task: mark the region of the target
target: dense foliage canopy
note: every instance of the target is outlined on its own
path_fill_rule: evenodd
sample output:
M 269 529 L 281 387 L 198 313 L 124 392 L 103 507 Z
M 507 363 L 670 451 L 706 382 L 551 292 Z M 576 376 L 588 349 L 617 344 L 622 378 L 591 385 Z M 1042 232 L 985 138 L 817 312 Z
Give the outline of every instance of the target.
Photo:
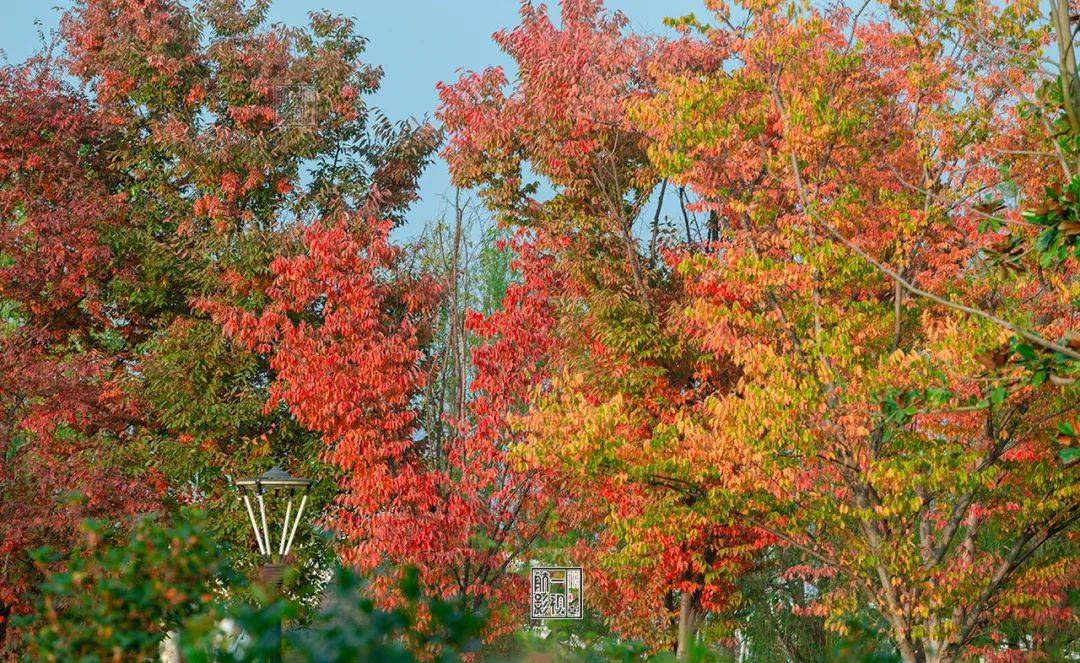
M 672 17 L 665 30 L 642 32 L 597 0 L 521 4 L 520 23 L 493 35 L 514 70 L 491 67 L 438 85 L 437 124 L 387 121 L 367 100 L 382 81 L 350 19 L 314 12 L 305 28 L 267 24 L 265 0 L 79 0 L 64 16 L 59 42 L 28 62 L 0 68 L 0 408 L 0 653 L 129 658 L 151 655 L 168 629 L 189 636 L 192 660 L 257 657 L 285 643 L 300 660 L 523 655 L 542 638 L 547 655 L 631 659 L 657 653 L 750 660 L 1059 660 L 1080 655 L 1077 450 L 1080 439 L 1080 92 L 1074 45 L 1077 9 L 1065 0 L 822 4 L 774 0 L 706 1 L 707 18 Z M 258 560 L 230 482 L 277 464 L 319 478 L 282 595 L 273 598 L 239 579 Z M 587 614 L 580 627 L 529 625 L 529 566 L 584 566 Z M 403 242 L 392 231 L 413 219 L 419 175 L 440 148 L 458 191 L 451 209 Z M 224 649 L 209 634 L 226 614 L 251 637 L 249 648 Z M 303 629 L 263 639 L 281 615 Z

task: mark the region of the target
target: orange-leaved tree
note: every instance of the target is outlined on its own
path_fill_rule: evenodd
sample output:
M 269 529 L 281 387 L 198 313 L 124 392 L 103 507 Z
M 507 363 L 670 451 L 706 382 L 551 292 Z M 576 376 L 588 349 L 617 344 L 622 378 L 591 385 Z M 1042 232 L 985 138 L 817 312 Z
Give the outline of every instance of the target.
M 1066 606 L 1078 563 L 1070 532 L 1079 514 L 1073 456 L 1062 452 L 1059 439 L 1073 439 L 1076 401 L 1076 257 L 1064 213 L 1067 191 L 1044 204 L 1042 190 L 1075 168 L 1074 146 L 1063 147 L 1050 130 L 1069 105 L 1035 93 L 1050 25 L 1032 5 L 975 3 L 950 13 L 933 4 L 815 10 L 773 1 L 731 7 L 715 2 L 716 27 L 683 21 L 726 67 L 671 72 L 634 111 L 636 126 L 651 137 L 650 156 L 662 172 L 698 193 L 701 207 L 717 217 L 721 247 L 716 253 L 685 256 L 676 268 L 689 285 L 678 325 L 717 361 L 738 371 L 735 389 L 714 394 L 676 424 L 686 440 L 678 477 L 712 504 L 718 522 L 741 520 L 770 533 L 800 553 L 804 563 L 790 570 L 814 584 L 816 599 L 801 609 L 823 617 L 827 626 L 843 633 L 863 610 L 876 617 L 904 661 L 952 661 L 979 652 L 1002 657 L 1015 650 L 1049 652 L 1075 618 Z

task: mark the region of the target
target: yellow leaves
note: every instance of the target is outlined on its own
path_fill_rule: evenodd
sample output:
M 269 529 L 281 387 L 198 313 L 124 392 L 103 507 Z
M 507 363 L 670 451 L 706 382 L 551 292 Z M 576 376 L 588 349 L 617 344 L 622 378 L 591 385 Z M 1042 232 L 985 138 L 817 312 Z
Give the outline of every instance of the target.
M 620 484 L 632 481 L 634 469 L 650 464 L 652 460 L 670 457 L 672 453 L 670 445 L 677 442 L 687 423 L 678 421 L 672 426 L 660 425 L 653 421 L 649 412 L 627 394 L 618 391 L 606 396 L 596 390 L 594 381 L 585 373 L 564 371 L 552 380 L 542 393 L 538 393 L 532 407 L 516 419 L 515 430 L 522 435 L 523 441 L 512 450 L 512 459 L 534 466 L 557 463 L 569 472 L 587 475 L 598 471 Z
M 880 504 L 873 507 L 874 514 L 881 518 L 886 519 L 899 514 L 899 510 L 887 504 Z

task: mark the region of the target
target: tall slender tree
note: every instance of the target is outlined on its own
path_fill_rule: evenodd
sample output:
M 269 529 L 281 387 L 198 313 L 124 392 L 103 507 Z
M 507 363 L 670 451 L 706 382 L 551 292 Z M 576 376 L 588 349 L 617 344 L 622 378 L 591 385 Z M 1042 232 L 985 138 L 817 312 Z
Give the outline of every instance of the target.
M 696 514 L 693 501 L 670 489 L 650 450 L 673 445 L 670 425 L 679 411 L 722 383 L 693 380 L 696 351 L 669 332 L 669 308 L 681 286 L 659 258 L 657 247 L 641 247 L 634 226 L 646 218 L 647 201 L 661 181 L 648 158 L 645 136 L 631 124 L 628 109 L 636 97 L 649 94 L 674 45 L 626 33 L 626 18 L 603 11 L 598 1 L 562 1 L 558 26 L 544 7 L 524 3 L 519 27 L 496 34 L 496 41 L 516 61 L 519 73 L 511 84 L 497 67 L 468 75 L 441 89 L 441 118 L 449 132 L 446 155 L 457 184 L 478 187 L 485 202 L 503 224 L 526 228 L 530 241 L 519 249 L 549 257 L 560 276 L 558 289 L 547 293 L 556 314 L 551 351 L 544 357 L 548 379 L 515 423 L 522 436 L 514 452 L 530 467 L 561 477 L 559 488 L 572 498 L 572 511 L 559 512 L 552 535 L 578 537 L 578 547 L 557 557 L 591 561 L 607 589 L 596 602 L 624 634 L 648 638 L 653 645 L 688 649 L 705 612 L 724 606 L 733 598 L 728 574 L 741 568 L 740 555 L 757 537 L 735 528 L 712 528 Z M 648 611 L 659 619 L 636 619 Z M 539 193 L 548 187 L 554 192 L 546 199 Z M 634 582 L 652 578 L 643 588 Z

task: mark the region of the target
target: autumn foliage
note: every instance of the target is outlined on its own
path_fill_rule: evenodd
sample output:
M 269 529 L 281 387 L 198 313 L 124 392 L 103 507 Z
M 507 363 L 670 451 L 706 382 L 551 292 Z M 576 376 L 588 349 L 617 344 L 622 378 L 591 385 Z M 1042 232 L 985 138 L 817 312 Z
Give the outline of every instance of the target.
M 234 544 L 240 568 L 257 560 L 228 488 L 232 479 L 278 464 L 319 477 L 311 507 L 321 538 L 305 527 L 294 566 L 315 586 L 336 558 L 371 578 L 378 601 L 401 605 L 403 575 L 487 620 L 482 640 L 495 653 L 512 651 L 529 605 L 528 566 L 584 566 L 589 629 L 685 657 L 697 645 L 757 661 L 895 656 L 907 662 L 1064 659 L 1076 655 L 1080 330 L 1080 100 L 1070 4 L 1017 2 L 819 4 L 707 0 L 704 16 L 671 17 L 665 30 L 641 32 L 598 0 L 522 3 L 519 22 L 492 37 L 514 67 L 491 67 L 439 84 L 436 124 L 388 121 L 368 101 L 382 82 L 350 20 L 318 12 L 301 28 L 267 24 L 265 1 L 82 0 L 63 16 L 58 47 L 0 72 L 0 405 L 6 415 L 0 427 L 0 643 L 16 657 L 22 645 L 6 631 L 10 614 L 29 612 L 37 582 L 62 575 L 80 520 L 204 507 L 208 533 Z M 459 193 L 447 255 L 443 221 L 402 240 L 422 171 L 439 148 Z M 466 214 L 491 222 L 479 239 L 467 237 Z M 59 558 L 30 555 L 42 543 L 59 549 Z M 461 247 L 482 243 L 480 267 Z
M 2 226 L 3 363 L 10 377 L 2 391 L 5 412 L 0 467 L 0 511 L 5 517 L 0 619 L 27 609 L 45 569 L 33 567 L 29 553 L 45 543 L 64 551 L 73 541 L 77 520 L 199 504 L 207 509 L 215 536 L 247 544 L 245 524 L 234 517 L 230 479 L 261 472 L 279 461 L 297 471 L 324 471 L 321 440 L 286 410 L 264 411 L 270 378 L 265 357 L 235 344 L 201 305 L 208 300 L 257 308 L 259 287 L 271 278 L 270 264 L 297 249 L 292 226 L 338 204 L 395 222 L 414 195 L 412 184 L 436 141 L 430 127 L 393 124 L 370 110 L 363 96 L 378 88 L 379 71 L 360 62 L 364 44 L 346 19 L 318 12 L 304 29 L 265 25 L 266 4 L 97 1 L 78 2 L 62 17 L 60 46 L 22 65 L 4 67 L 0 87 L 0 215 Z M 316 98 L 307 115 L 284 102 L 282 93 L 299 89 Z M 319 560 L 328 553 L 305 529 L 298 547 L 301 557 Z M 332 481 L 313 495 L 316 508 L 333 497 Z
M 0 86 L 0 217 L 5 220 L 0 240 L 4 261 L 0 276 L 5 314 L 0 356 L 6 378 L 0 392 L 5 413 L 0 481 L 4 487 L 0 511 L 5 523 L 0 549 L 5 568 L 0 584 L 0 634 L 12 612 L 27 607 L 22 598 L 33 588 L 35 575 L 27 552 L 41 545 L 70 543 L 81 518 L 133 512 L 153 506 L 152 493 L 126 469 L 128 425 L 137 418 L 133 400 L 123 392 L 127 379 L 120 357 L 112 356 L 99 345 L 102 335 L 119 333 L 104 304 L 108 282 L 121 268 L 102 234 L 123 223 L 123 201 L 112 194 L 107 180 L 85 178 L 85 171 L 104 157 L 84 147 L 97 141 L 105 130 L 83 103 L 39 62 L 20 71 L 4 70 Z
M 695 628 L 694 610 L 725 614 L 737 601 L 735 586 L 722 580 L 747 570 L 764 544 L 792 547 L 806 561 L 783 572 L 819 585 L 814 599 L 798 598 L 793 610 L 843 635 L 860 605 L 872 605 L 904 660 L 955 660 L 975 645 L 997 652 L 1015 620 L 1074 622 L 1067 598 L 1076 566 L 1070 545 L 1055 545 L 1077 520 L 1071 452 L 1059 451 L 1075 401 L 1075 255 L 1053 244 L 1066 225 L 1034 235 L 1021 212 L 1037 206 L 1043 188 L 1070 175 L 1074 152 L 1037 124 L 1062 121 L 1052 102 L 1034 103 L 1038 50 L 1051 36 L 1030 27 L 1042 18 L 1028 7 L 970 7 L 960 16 L 913 4 L 870 11 L 800 9 L 777 3 L 715 4 L 713 26 L 687 17 L 671 39 L 637 37 L 596 2 L 565 2 L 557 28 L 543 7 L 524 6 L 521 27 L 495 37 L 520 68 L 512 86 L 498 69 L 468 75 L 443 90 L 443 120 L 451 132 L 446 155 L 459 184 L 479 187 L 501 220 L 530 227 L 566 273 L 551 383 L 519 421 L 529 436 L 518 457 L 568 474 L 584 489 L 577 506 L 604 523 L 599 540 L 580 522 L 585 555 L 627 578 L 640 606 L 664 595 L 658 576 L 692 603 L 680 616 L 680 631 Z M 676 187 L 685 228 L 657 238 L 665 190 Z M 1023 56 L 998 50 L 969 20 L 1023 42 Z M 611 623 L 639 636 L 646 620 L 614 602 Z M 924 47 L 945 40 L 955 51 Z M 651 229 L 647 201 L 657 205 Z

